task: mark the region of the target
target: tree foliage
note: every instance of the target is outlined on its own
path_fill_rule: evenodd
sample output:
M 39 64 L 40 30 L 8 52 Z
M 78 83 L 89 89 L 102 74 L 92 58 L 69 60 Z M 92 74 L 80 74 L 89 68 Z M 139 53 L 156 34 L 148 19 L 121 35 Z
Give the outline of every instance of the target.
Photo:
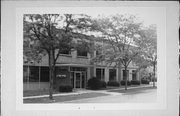
M 157 56 L 157 34 L 156 25 L 150 25 L 150 26 L 140 31 L 141 38 L 139 38 L 138 42 L 137 42 L 139 46 L 141 46 L 142 51 L 142 55 L 144 58 L 145 59 L 150 62 L 151 65 L 153 65 L 154 61 L 156 64 Z
M 137 63 L 141 68 L 144 64 L 144 66 L 149 67 L 153 67 L 154 79 L 155 77 L 156 70 L 157 60 L 157 29 L 156 25 L 150 25 L 150 26 L 141 30 L 140 33 L 141 36 L 138 41 L 137 39 L 138 46 L 141 46 L 141 51 L 142 51 L 138 58 L 136 60 Z M 154 87 L 155 85 L 155 79 L 152 80 L 154 80 L 153 85 Z M 141 62 L 143 63 L 140 63 Z
M 142 24 L 136 21 L 136 17 L 131 15 L 114 15 L 116 16 L 106 17 L 97 21 L 97 22 L 99 25 L 99 31 L 100 31 L 102 35 L 101 37 L 104 44 L 103 49 L 105 49 L 102 54 L 97 57 L 96 59 L 99 61 L 105 61 L 106 63 L 111 65 L 114 62 L 116 67 L 121 67 L 122 64 L 125 68 L 125 72 L 127 73 L 127 69 L 128 66 L 133 59 L 138 55 L 140 51 L 140 47 L 136 45 L 136 39 L 140 37 L 139 32 L 141 29 Z M 127 74 L 126 74 L 125 78 L 126 80 L 126 84 L 125 89 L 127 89 Z
M 93 27 L 91 19 L 87 15 L 79 14 L 80 15 L 66 14 L 61 15 L 59 14 L 25 14 L 24 17 L 24 52 L 24 56 L 29 59 L 32 60 L 36 60 L 43 57 L 40 56 L 44 55 L 48 55 L 49 63 L 50 80 L 49 99 L 53 99 L 52 95 L 53 91 L 53 82 L 55 66 L 61 52 L 65 50 L 68 51 L 72 49 L 77 49 L 78 46 L 74 40 L 75 39 L 79 39 L 85 43 L 89 40 L 86 39 L 90 39 L 90 37 L 83 34 L 82 33 L 82 32 L 87 31 L 91 31 L 91 27 Z M 89 46 L 85 46 L 88 51 L 90 47 Z
M 126 17 L 123 15 L 118 15 L 114 16 L 98 20 L 100 26 L 100 30 L 102 33 L 102 40 L 106 45 L 105 46 L 106 51 L 104 53 L 104 57 L 102 57 L 108 62 L 119 62 L 119 61 L 124 65 L 128 65 L 137 54 L 139 49 L 134 40 L 137 38 L 138 38 L 139 31 L 141 26 L 141 23 L 136 23 L 135 21 L 135 17 L 133 16 Z M 107 44 L 105 43 L 109 43 Z

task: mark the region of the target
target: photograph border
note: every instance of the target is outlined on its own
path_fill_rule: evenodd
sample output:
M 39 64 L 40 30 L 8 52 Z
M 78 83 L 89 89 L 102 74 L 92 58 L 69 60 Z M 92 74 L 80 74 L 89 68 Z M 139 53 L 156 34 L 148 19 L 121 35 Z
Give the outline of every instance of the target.
M 117 116 L 121 114 L 125 116 L 137 115 L 150 116 L 154 115 L 155 116 L 163 115 L 166 116 L 174 116 L 178 115 L 179 109 L 179 65 L 178 61 L 179 53 L 178 41 L 179 17 L 179 2 L 162 1 L 147 2 L 133 1 L 126 2 L 112 1 L 106 1 L 102 2 L 96 1 L 97 2 L 91 1 L 89 2 L 85 1 L 79 2 L 71 1 L 67 2 L 63 1 L 53 1 L 49 2 L 45 1 L 30 1 L 26 2 L 22 1 L 2 1 L 2 18 L 1 22 L 3 28 L 1 32 L 2 40 L 2 51 L 1 66 L 2 64 L 1 73 L 2 71 L 1 80 L 1 97 L 2 115 L 16 115 L 20 116 L 29 115 L 61 115 L 68 116 L 82 115 L 87 114 L 87 116 L 98 115 L 117 115 Z M 18 76 L 22 75 L 22 67 L 21 63 L 23 60 L 20 52 L 22 49 L 17 45 L 22 44 L 21 37 L 22 39 L 22 29 L 20 30 L 23 23 L 19 17 L 22 17 L 19 10 L 25 8 L 33 9 L 36 8 L 48 8 L 53 7 L 54 10 L 58 7 L 77 7 L 75 6 L 84 7 L 96 7 L 100 6 L 107 7 L 157 7 L 165 9 L 164 15 L 166 15 L 164 19 L 165 23 L 162 28 L 165 35 L 161 36 L 163 41 L 162 45 L 158 51 L 163 57 L 159 58 L 162 63 L 162 69 L 158 70 L 164 78 L 161 79 L 166 83 L 159 83 L 159 78 L 157 83 L 158 89 L 158 93 L 163 91 L 163 93 L 158 95 L 158 100 L 160 100 L 160 107 L 157 107 L 152 104 L 152 108 L 142 109 L 144 108 L 138 108 L 138 105 L 131 109 L 126 103 L 124 109 L 119 109 L 117 104 L 116 109 L 111 110 L 109 104 L 107 109 L 98 109 L 98 103 L 95 108 L 91 103 L 91 107 L 86 107 L 84 110 L 83 107 L 77 107 L 77 105 L 84 105 L 80 104 L 73 105 L 72 103 L 71 109 L 64 103 L 64 109 L 52 109 L 51 104 L 23 104 L 22 96 L 22 88 L 22 84 Z M 59 108 L 55 103 L 54 106 Z M 40 110 L 38 107 L 44 108 Z M 146 107 L 145 105 L 142 106 Z M 36 105 L 37 107 L 34 107 Z

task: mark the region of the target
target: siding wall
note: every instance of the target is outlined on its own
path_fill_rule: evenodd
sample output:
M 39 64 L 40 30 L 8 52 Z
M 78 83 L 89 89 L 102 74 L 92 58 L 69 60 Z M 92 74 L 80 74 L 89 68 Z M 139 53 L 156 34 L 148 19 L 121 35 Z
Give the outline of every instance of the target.
M 39 82 L 41 83 L 37 82 L 32 82 L 28 83 L 23 83 L 23 89 L 24 91 L 29 90 L 48 90 L 49 88 L 49 83 L 47 82 Z

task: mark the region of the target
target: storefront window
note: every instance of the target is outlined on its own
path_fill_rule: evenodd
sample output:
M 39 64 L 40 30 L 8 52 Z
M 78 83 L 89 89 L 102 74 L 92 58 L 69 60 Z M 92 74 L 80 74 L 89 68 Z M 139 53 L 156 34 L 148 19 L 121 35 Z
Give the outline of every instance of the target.
M 132 70 L 132 80 L 136 80 L 136 71 L 134 70 Z
M 116 69 L 109 69 L 109 81 L 115 81 L 116 79 Z
M 49 82 L 49 68 L 47 67 L 31 66 L 24 66 L 23 69 L 23 82 Z
M 96 77 L 100 80 L 104 81 L 104 77 L 105 73 L 104 75 L 105 71 L 103 68 L 97 68 L 96 71 Z
M 39 68 L 36 66 L 32 66 L 28 67 L 30 68 L 30 72 L 29 75 L 30 73 L 29 78 L 29 82 L 39 82 Z
M 40 68 L 41 72 L 41 75 L 40 82 L 49 82 L 49 67 L 42 67 Z

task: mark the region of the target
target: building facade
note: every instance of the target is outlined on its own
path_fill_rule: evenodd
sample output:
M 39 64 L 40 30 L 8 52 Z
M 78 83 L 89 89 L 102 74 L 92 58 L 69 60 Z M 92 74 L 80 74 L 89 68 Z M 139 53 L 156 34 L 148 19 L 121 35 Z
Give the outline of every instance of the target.
M 100 79 L 101 80 L 106 82 L 111 81 L 119 81 L 120 76 L 122 81 L 124 76 L 125 71 L 123 65 L 121 68 L 121 73 L 118 72 L 118 68 L 114 68 L 113 63 L 112 65 L 107 67 L 104 62 L 103 62 L 96 64 L 92 64 L 91 61 L 91 55 L 88 53 L 75 50 L 73 50 L 69 52 L 64 52 L 59 56 L 55 69 L 55 75 L 54 84 L 56 88 L 61 85 L 72 85 L 74 89 L 75 88 L 86 88 L 88 79 L 92 78 L 90 77 L 95 77 Z M 44 56 L 41 61 L 39 63 L 34 61 L 30 62 L 24 61 L 23 68 L 23 89 L 26 90 L 47 89 L 49 88 L 49 73 L 48 60 L 48 56 Z M 136 72 L 137 66 L 131 62 L 129 66 L 128 67 L 128 79 L 129 81 L 134 80 L 139 80 L 139 76 Z M 96 51 L 94 51 L 94 56 L 96 55 Z

